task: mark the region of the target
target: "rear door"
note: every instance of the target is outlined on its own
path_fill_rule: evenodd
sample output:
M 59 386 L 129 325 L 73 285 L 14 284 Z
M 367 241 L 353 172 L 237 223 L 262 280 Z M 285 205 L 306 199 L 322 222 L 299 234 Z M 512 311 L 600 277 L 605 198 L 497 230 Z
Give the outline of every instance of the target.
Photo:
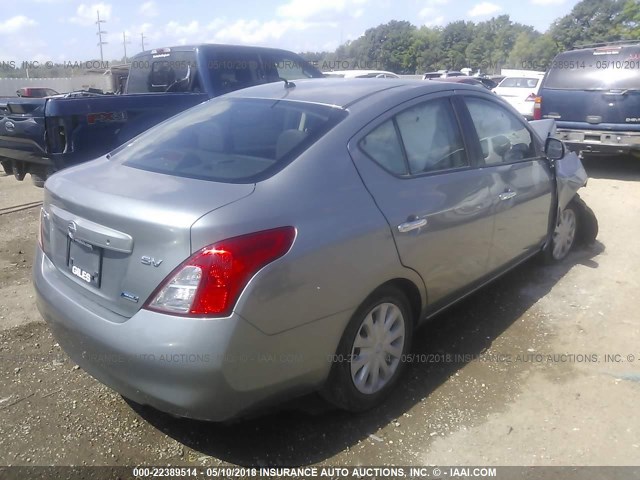
M 553 197 L 553 174 L 549 163 L 543 154 L 541 143 L 522 118 L 493 99 L 488 97 L 465 94 L 463 98 L 475 130 L 482 154 L 482 158 L 476 160 L 483 165 L 482 170 L 492 177 L 492 184 L 496 186 L 491 199 L 495 225 L 489 258 L 489 270 L 494 271 L 525 257 L 540 248 L 544 242 L 548 233 Z
M 420 273 L 427 286 L 430 303 L 436 302 L 479 279 L 486 273 L 489 247 L 492 234 L 493 220 L 491 216 L 492 196 L 491 176 L 473 166 L 463 138 L 457 117 L 448 94 L 435 94 L 417 99 L 382 116 L 351 141 L 349 148 L 353 159 L 360 174 L 390 226 L 402 264 Z

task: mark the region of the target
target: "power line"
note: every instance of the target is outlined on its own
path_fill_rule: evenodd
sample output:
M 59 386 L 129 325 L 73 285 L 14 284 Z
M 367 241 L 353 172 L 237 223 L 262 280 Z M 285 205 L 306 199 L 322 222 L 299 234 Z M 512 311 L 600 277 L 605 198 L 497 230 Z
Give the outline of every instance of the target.
M 104 20 L 100 20 L 99 10 L 97 10 L 97 21 L 95 22 L 97 26 L 98 30 L 97 34 L 99 38 L 98 47 L 99 45 L 100 50 L 100 54 L 101 62 L 103 62 L 103 45 L 107 44 L 109 42 L 103 41 L 102 36 L 103 35 L 107 34 L 108 32 L 102 30 L 101 28 L 101 24 L 107 22 Z
M 131 43 L 131 41 L 128 41 L 126 37 L 126 32 L 123 32 L 123 39 L 124 57 L 124 62 L 126 63 L 128 62 L 127 55 L 127 49 L 126 45 Z

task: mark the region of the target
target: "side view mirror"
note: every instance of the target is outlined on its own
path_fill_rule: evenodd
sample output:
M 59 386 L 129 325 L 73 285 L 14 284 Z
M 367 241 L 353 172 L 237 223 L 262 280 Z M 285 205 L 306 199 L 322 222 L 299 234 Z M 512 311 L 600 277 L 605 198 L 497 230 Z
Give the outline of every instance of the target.
M 558 160 L 562 159 L 565 155 L 565 148 L 564 143 L 560 140 L 552 137 L 548 137 L 546 141 L 545 146 L 545 153 L 547 157 L 551 160 Z

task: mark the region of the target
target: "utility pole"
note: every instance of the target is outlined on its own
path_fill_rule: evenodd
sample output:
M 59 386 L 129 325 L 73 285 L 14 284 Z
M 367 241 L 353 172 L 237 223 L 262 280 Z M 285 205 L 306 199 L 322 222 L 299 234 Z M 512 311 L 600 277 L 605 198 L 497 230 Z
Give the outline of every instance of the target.
M 128 61 L 127 56 L 127 49 L 126 45 L 131 43 L 131 41 L 128 41 L 126 37 L 126 32 L 123 32 L 123 39 L 124 55 L 124 59 L 125 65 Z
M 139 34 L 141 35 L 141 43 L 142 51 L 145 51 L 145 44 L 144 46 L 145 37 L 144 33 Z
M 103 35 L 107 34 L 108 32 L 102 30 L 101 28 L 101 24 L 107 22 L 104 20 L 100 20 L 99 11 L 98 9 L 97 12 L 97 21 L 95 22 L 97 26 L 98 30 L 97 34 L 99 38 L 98 47 L 99 45 L 100 50 L 100 54 L 101 62 L 103 62 L 103 45 L 107 44 L 108 42 L 103 41 L 102 36 Z

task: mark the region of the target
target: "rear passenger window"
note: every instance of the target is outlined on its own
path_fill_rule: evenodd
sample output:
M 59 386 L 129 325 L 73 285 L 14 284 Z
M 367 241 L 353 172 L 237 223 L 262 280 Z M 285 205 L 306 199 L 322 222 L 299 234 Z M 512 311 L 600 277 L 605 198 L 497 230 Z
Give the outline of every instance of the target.
M 402 175 L 407 173 L 401 145 L 394 125 L 393 120 L 388 120 L 379 126 L 363 138 L 360 143 L 360 147 L 368 156 L 385 169 L 395 174 Z
M 418 174 L 456 168 L 465 167 L 469 165 L 460 132 L 450 104 L 449 99 L 438 99 L 416 106 L 397 115 L 396 120 L 405 149 L 411 174 Z
M 313 78 L 314 74 L 307 62 L 300 58 L 294 58 L 276 53 L 263 56 L 264 66 L 264 75 L 267 81 L 277 81 L 281 79 L 292 80 L 308 78 Z
M 465 100 L 479 138 L 484 160 L 487 165 L 515 162 L 536 157 L 535 148 L 531 135 L 525 126 L 525 122 L 501 106 L 490 101 L 468 96 Z

